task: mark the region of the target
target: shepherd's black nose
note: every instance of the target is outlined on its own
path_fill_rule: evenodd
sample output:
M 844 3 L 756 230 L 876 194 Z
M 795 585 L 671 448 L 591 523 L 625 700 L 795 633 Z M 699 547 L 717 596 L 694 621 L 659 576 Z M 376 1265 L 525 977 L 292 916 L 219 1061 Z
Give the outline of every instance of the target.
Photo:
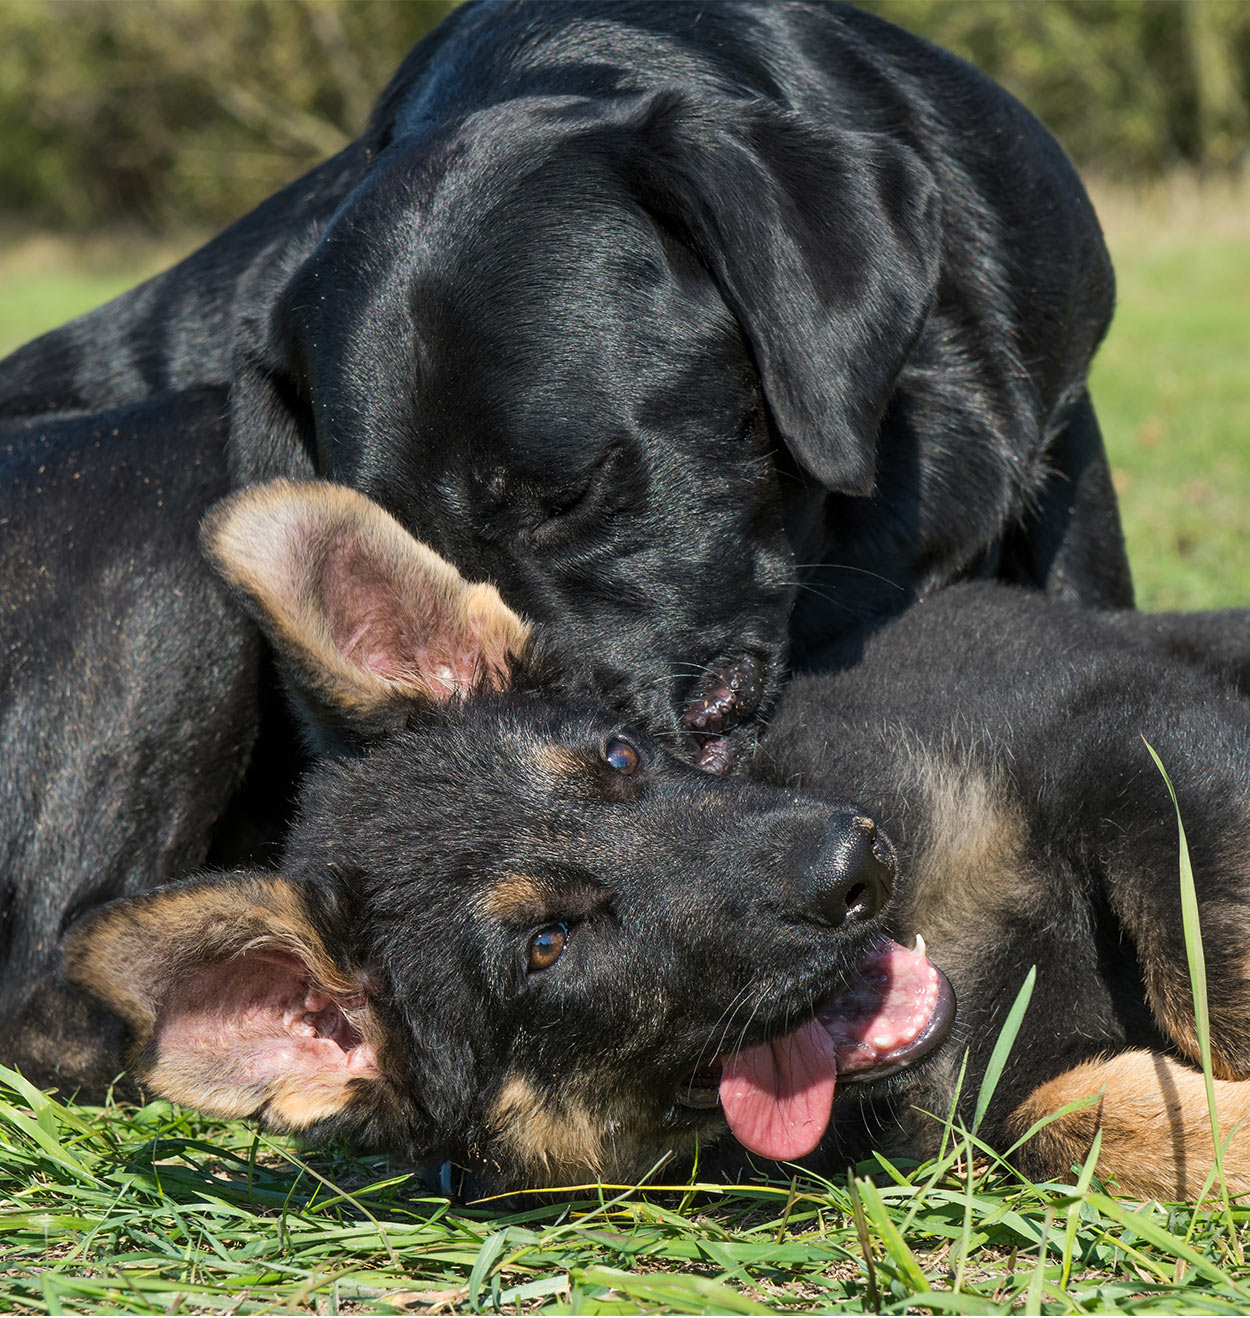
M 893 867 L 890 848 L 878 835 L 874 822 L 861 815 L 847 813 L 836 816 L 830 821 L 814 864 L 809 872 L 804 915 L 809 921 L 835 928 L 847 921 L 868 920 L 879 912 L 891 894 Z

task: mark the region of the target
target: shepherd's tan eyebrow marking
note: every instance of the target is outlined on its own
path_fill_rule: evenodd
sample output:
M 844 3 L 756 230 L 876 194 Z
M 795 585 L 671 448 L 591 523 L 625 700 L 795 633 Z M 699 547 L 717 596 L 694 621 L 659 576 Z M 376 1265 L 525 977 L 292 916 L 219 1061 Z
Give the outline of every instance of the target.
M 498 878 L 482 895 L 480 904 L 486 915 L 504 924 L 531 926 L 559 920 L 572 921 L 581 920 L 606 907 L 612 898 L 610 888 L 573 873 L 542 878 L 535 875 L 511 873 Z
M 551 885 L 536 877 L 523 874 L 507 874 L 491 885 L 483 895 L 482 904 L 489 915 L 502 923 L 531 924 L 550 918 L 557 905 L 557 896 Z
M 592 765 L 592 758 L 587 752 L 576 750 L 556 742 L 545 742 L 535 745 L 531 756 L 538 767 L 557 777 L 567 777 L 585 774 Z

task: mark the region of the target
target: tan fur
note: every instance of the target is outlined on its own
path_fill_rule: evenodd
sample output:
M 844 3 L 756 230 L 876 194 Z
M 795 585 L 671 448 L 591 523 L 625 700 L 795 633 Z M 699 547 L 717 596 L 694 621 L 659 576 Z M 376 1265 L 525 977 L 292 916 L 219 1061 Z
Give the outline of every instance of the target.
M 347 1105 L 364 1096 L 361 1083 L 374 1077 L 367 1075 L 351 1075 L 335 1069 L 310 1079 L 304 1076 L 241 1084 L 237 1075 L 224 1073 L 211 1057 L 189 1057 L 184 1055 L 175 1060 L 159 1057 L 143 1072 L 144 1083 L 165 1098 L 222 1118 L 235 1119 L 251 1116 L 264 1109 L 267 1127 L 281 1131 L 298 1131 L 342 1111 Z
M 537 1173 L 556 1174 L 566 1173 L 579 1177 L 599 1175 L 605 1166 L 603 1122 L 578 1100 L 563 1099 L 558 1103 L 546 1099 L 523 1077 L 513 1075 L 506 1080 L 495 1102 L 491 1122 L 501 1146 L 521 1164 Z
M 1034 1090 L 1009 1118 L 1009 1131 L 1017 1140 L 1037 1120 L 1078 1099 L 1100 1095 L 1098 1103 L 1052 1122 L 1020 1151 L 1019 1162 L 1031 1174 L 1066 1178 L 1073 1163 L 1083 1163 L 1097 1128 L 1103 1131 L 1098 1175 L 1114 1182 L 1122 1193 L 1141 1198 L 1192 1199 L 1198 1195 L 1214 1161 L 1203 1074 L 1168 1055 L 1134 1051 L 1080 1065 Z M 1215 1092 L 1222 1141 L 1238 1126 L 1225 1156 L 1225 1173 L 1230 1193 L 1250 1192 L 1250 1082 L 1215 1081 Z
M 296 482 L 281 480 L 246 488 L 216 506 L 204 520 L 202 534 L 205 551 L 225 580 L 258 603 L 276 645 L 297 657 L 331 703 L 362 714 L 411 695 L 438 700 L 448 694 L 427 672 L 415 671 L 394 677 L 383 676 L 344 655 L 335 644 L 320 596 L 327 563 L 343 543 L 359 544 L 392 582 L 414 619 L 436 619 L 450 650 L 479 652 L 482 679 L 505 686 L 512 656 L 523 654 L 532 627 L 505 605 L 493 585 L 468 583 L 448 561 L 414 538 L 377 504 L 358 492 L 327 482 Z
M 690 1156 L 698 1137 L 691 1131 L 671 1131 L 666 1145 L 657 1142 L 653 1119 L 646 1110 L 634 1108 L 627 1087 L 612 1081 L 607 1093 L 594 1094 L 594 1076 L 586 1074 L 573 1078 L 556 1097 L 545 1097 L 531 1081 L 513 1072 L 506 1079 L 492 1107 L 488 1123 L 493 1132 L 493 1144 L 497 1157 L 523 1167 L 526 1181 L 535 1188 L 594 1182 L 636 1183 L 654 1169 L 667 1155 Z
M 1201 913 L 1209 981 L 1209 1015 L 1213 1074 L 1228 1081 L 1250 1080 L 1250 958 L 1238 954 L 1230 965 L 1227 956 L 1219 956 L 1207 930 L 1243 930 L 1250 919 L 1250 911 L 1245 904 L 1228 901 L 1205 904 Z M 1171 1041 L 1196 1065 L 1200 1059 L 1194 1003 L 1186 958 L 1176 955 L 1176 926 L 1164 928 L 1162 914 L 1143 909 L 1143 926 L 1135 931 L 1147 1000 L 1155 1019 Z M 1180 925 L 1179 907 L 1174 920 Z
M 550 888 L 540 880 L 524 874 L 509 874 L 492 884 L 482 896 L 482 906 L 489 916 L 503 923 L 529 924 L 544 920 L 551 899 Z
M 590 765 L 585 755 L 567 747 L 554 743 L 539 743 L 533 751 L 533 759 L 537 769 L 557 780 L 573 778 L 587 774 Z
M 269 1097 L 266 1110 L 266 1124 L 274 1129 L 295 1132 L 305 1130 L 316 1121 L 331 1117 L 340 1112 L 350 1103 L 363 1097 L 361 1081 L 367 1078 L 335 1074 L 326 1076 L 311 1084 L 304 1082 L 288 1082 L 277 1087 Z
M 1018 911 L 1032 904 L 1033 877 L 1027 863 L 1026 827 L 1007 791 L 989 769 L 962 750 L 949 749 L 940 752 L 917 746 L 909 756 L 917 800 L 912 807 L 926 823 L 905 901 L 904 923 L 910 931 L 922 933 L 933 957 L 950 972 L 956 948 L 963 948 L 965 958 L 974 952 L 975 938 L 969 935 L 979 927 L 996 928 L 1003 910 Z

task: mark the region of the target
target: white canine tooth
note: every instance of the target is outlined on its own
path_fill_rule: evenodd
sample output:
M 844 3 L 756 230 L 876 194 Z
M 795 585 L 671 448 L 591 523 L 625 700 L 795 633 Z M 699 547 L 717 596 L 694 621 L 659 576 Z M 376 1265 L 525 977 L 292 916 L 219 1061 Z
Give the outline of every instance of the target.
M 914 951 L 923 957 L 926 953 L 926 946 L 923 938 L 918 932 L 915 937 L 915 942 Z

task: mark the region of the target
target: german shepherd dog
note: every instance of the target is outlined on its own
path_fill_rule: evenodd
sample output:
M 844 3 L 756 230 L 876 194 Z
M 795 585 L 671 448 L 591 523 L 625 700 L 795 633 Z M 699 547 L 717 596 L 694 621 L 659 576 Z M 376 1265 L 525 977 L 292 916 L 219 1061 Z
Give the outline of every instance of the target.
M 1191 842 L 1208 963 L 1217 1096 L 1226 1131 L 1250 1112 L 1250 971 L 1244 951 L 1250 717 L 1242 693 L 1250 667 L 1250 614 L 1205 618 L 1189 630 L 1211 636 L 1211 650 L 1183 652 L 1183 619 L 1090 614 L 998 585 L 953 587 L 827 657 L 838 671 L 792 682 L 749 779 L 706 776 L 579 694 L 583 680 L 552 637 L 522 621 L 488 584 L 471 584 L 368 499 L 341 486 L 281 482 L 231 495 L 204 524 L 206 552 L 271 639 L 316 757 L 278 870 L 203 875 L 96 908 L 73 928 L 64 945 L 67 975 L 127 1022 L 137 1078 L 174 1100 L 319 1138 L 339 1132 L 414 1160 L 457 1160 L 494 1188 L 640 1176 L 667 1154 L 734 1163 L 746 1151 L 768 1159 L 848 1162 L 876 1147 L 898 1157 L 933 1153 L 951 1103 L 966 1118 L 1006 1012 L 1031 965 L 1037 988 L 982 1132 L 1007 1149 L 1056 1108 L 1089 1098 L 1025 1142 L 1013 1156 L 1033 1176 L 1064 1176 L 1102 1128 L 1101 1172 L 1131 1195 L 1196 1195 L 1212 1157 L 1179 912 L 1176 815 L 1142 737 L 1170 768 Z M 1250 1143 L 1235 1135 L 1228 1161 L 1232 1189 L 1250 1189 Z

